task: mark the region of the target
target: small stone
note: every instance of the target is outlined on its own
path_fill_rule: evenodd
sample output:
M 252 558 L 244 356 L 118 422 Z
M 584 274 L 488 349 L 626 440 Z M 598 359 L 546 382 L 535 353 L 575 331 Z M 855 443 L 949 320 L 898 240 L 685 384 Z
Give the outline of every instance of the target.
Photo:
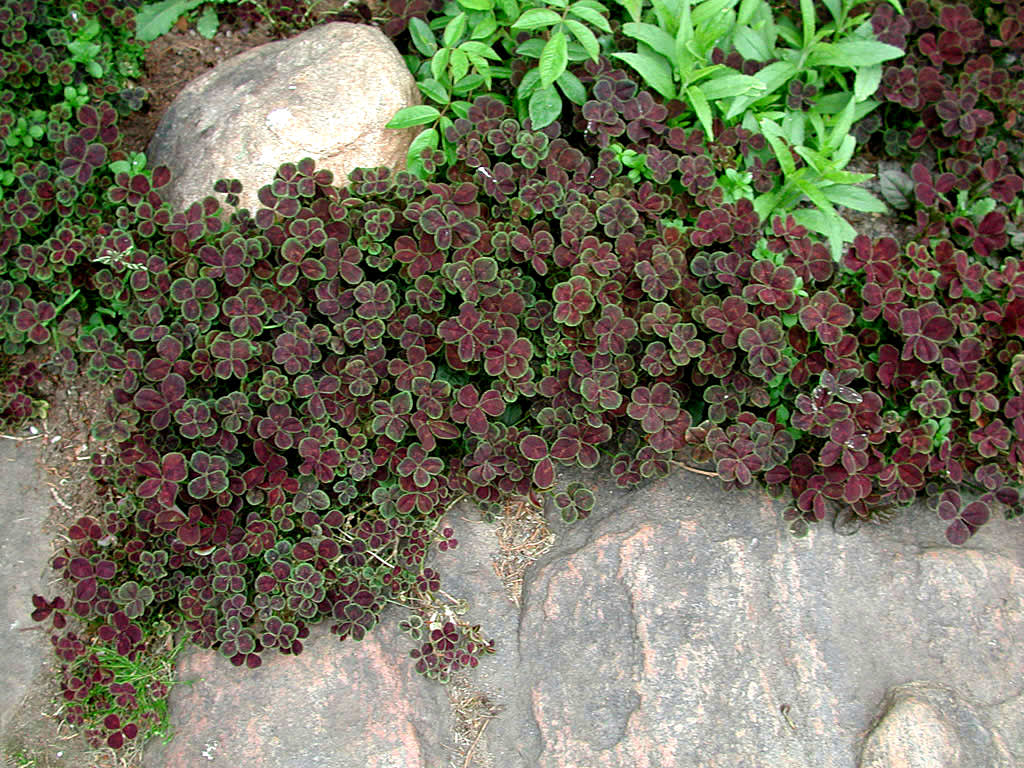
M 1015 763 L 1002 741 L 981 718 L 980 714 L 961 700 L 954 692 L 933 684 L 919 682 L 899 686 L 891 690 L 886 697 L 882 715 L 864 742 L 859 768 L 1013 768 Z

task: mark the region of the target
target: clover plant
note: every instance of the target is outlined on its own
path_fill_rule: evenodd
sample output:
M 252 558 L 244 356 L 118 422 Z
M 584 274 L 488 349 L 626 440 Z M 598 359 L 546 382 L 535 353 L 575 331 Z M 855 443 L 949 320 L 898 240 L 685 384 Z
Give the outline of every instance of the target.
M 826 24 L 804 3 L 797 21 L 759 4 L 719 2 L 722 22 L 762 35 L 761 19 L 798 55 L 778 59 L 818 73 L 770 87 L 730 117 L 741 94 L 713 99 L 709 126 L 676 96 L 646 89 L 643 73 L 613 56 L 560 57 L 536 69 L 540 88 L 569 72 L 584 92 L 541 126 L 508 89 L 504 100 L 469 89 L 428 116 L 439 141 L 421 143 L 413 170 L 358 169 L 339 181 L 307 159 L 282 164 L 252 211 L 237 210 L 239 181 L 223 178 L 210 196 L 175 211 L 163 199 L 171 173 L 117 151 L 117 112 L 103 103 L 82 105 L 45 171 L 22 170 L 0 219 L 0 320 L 10 346 L 61 339 L 57 360 L 109 385 L 112 394 L 94 431 L 110 448 L 92 457 L 92 472 L 108 500 L 104 513 L 75 520 L 52 563 L 66 585 L 61 595 L 33 597 L 34 618 L 51 624 L 68 717 L 95 743 L 118 748 L 158 727 L 168 682 L 129 683 L 116 659 L 142 663 L 174 634 L 251 669 L 270 654 L 299 654 L 312 625 L 325 622 L 339 639 L 363 640 L 388 604 L 401 607 L 416 669 L 442 681 L 493 650 L 483 629 L 464 620 L 465 602 L 447 596 L 426 554 L 458 544 L 439 520 L 463 497 L 490 511 L 511 497 L 551 500 L 567 521 L 586 517 L 597 500 L 579 481 L 562 488 L 559 469 L 601 469 L 627 489 L 683 463 L 706 463 L 729 489 L 762 482 L 787 499 L 784 516 L 798 534 L 822 519 L 877 520 L 922 497 L 930 501 L 950 543 L 962 544 L 996 514 L 1021 515 L 1019 464 L 1024 460 L 1024 275 L 1013 239 L 1020 233 L 1021 151 L 1013 87 L 986 58 L 1021 48 L 1015 2 L 978 18 L 970 6 L 938 6 L 914 0 L 903 18 L 881 3 L 866 22 L 837 1 Z M 863 100 L 828 46 L 867 43 L 864 23 L 877 39 L 912 52 L 918 95 L 895 65 L 881 73 L 886 122 L 931 150 L 883 180 L 882 194 L 901 203 L 915 238 L 847 236 L 807 218 L 808 201 L 822 211 L 864 202 L 845 166 Z M 509 24 L 535 9 L 414 4 L 396 23 L 437 46 L 449 52 L 434 80 L 498 76 L 485 54 L 452 70 L 452 56 L 466 40 L 498 41 L 472 31 L 500 12 Z M 717 57 L 708 5 L 690 6 L 689 21 L 631 2 L 628 22 L 684 30 L 687 55 Z M 571 29 L 572 5 L 549 5 L 540 48 Z M 754 79 L 773 64 L 721 49 L 721 66 Z M 532 60 L 511 67 L 510 86 L 524 82 Z M 723 69 L 672 86 L 699 90 Z M 867 122 L 861 139 L 896 149 Z M 30 406 L 7 391 L 1 404 L 18 412 Z

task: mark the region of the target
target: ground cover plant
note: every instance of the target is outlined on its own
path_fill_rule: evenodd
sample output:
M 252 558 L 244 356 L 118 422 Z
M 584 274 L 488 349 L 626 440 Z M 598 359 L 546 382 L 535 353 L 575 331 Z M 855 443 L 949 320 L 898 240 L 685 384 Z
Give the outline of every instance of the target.
M 457 544 L 437 522 L 451 503 L 466 497 L 487 508 L 511 496 L 551 499 L 568 521 L 586 516 L 596 501 L 586 486 L 557 486 L 559 467 L 606 468 L 623 488 L 663 474 L 679 462 L 708 462 L 728 488 L 763 482 L 791 499 L 785 514 L 797 534 L 826 517 L 877 520 L 922 496 L 930 498 L 951 543 L 962 544 L 996 512 L 1018 517 L 1024 406 L 1023 291 L 1020 274 L 1021 148 L 1017 119 L 1021 5 L 795 3 L 518 3 L 462 0 L 445 6 L 391 3 L 390 31 L 407 52 L 428 104 L 396 115 L 395 125 L 424 125 L 408 170 L 360 169 L 339 180 L 302 158 L 281 166 L 254 211 L 234 210 L 238 181 L 224 178 L 211 196 L 177 212 L 162 199 L 170 172 L 119 151 L 113 83 L 72 108 L 54 83 L 54 136 L 38 150 L 13 128 L 43 78 L 8 80 L 13 159 L 0 221 L 0 329 L 8 352 L 53 342 L 56 364 L 110 384 L 112 394 L 97 433 L 115 447 L 93 459 L 93 473 L 112 500 L 103 515 L 78 519 L 53 564 L 69 588 L 61 597 L 36 596 L 34 619 L 50 622 L 63 676 L 64 716 L 95 742 L 119 748 L 159 728 L 167 680 L 126 676 L 171 635 L 220 652 L 238 666 L 256 667 L 268 653 L 298 654 L 311 625 L 325 621 L 342 640 L 364 638 L 388 603 L 406 607 L 417 670 L 442 681 L 491 650 L 482 628 L 468 625 L 424 558 Z M 852 233 L 840 210 L 883 208 L 845 168 L 858 149 L 891 155 L 880 194 L 915 227 L 912 243 Z M 2 402 L 10 419 L 31 414 L 34 369 L 18 366 Z M 506 70 L 494 64 L 496 50 L 520 54 Z M 11 60 L 29 60 L 12 35 Z M 18 5 L 27 25 L 42 18 Z

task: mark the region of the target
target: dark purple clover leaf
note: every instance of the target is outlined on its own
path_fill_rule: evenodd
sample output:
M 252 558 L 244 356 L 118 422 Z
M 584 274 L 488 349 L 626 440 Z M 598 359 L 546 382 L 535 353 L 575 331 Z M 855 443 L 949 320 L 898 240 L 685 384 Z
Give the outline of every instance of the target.
M 155 594 L 152 588 L 146 585 L 140 586 L 136 581 L 128 581 L 121 585 L 114 594 L 115 600 L 123 609 L 126 616 L 130 619 L 138 618 L 145 612 L 146 606 L 153 602 Z
M 660 301 L 667 297 L 669 292 L 679 287 L 682 279 L 681 272 L 685 264 L 685 259 L 681 250 L 677 248 L 666 248 L 662 246 L 656 246 L 650 259 L 637 262 L 634 268 L 635 273 L 641 280 L 641 289 L 656 301 Z
M 60 165 L 61 172 L 84 186 L 91 178 L 95 171 L 106 162 L 107 154 L 107 147 L 102 144 L 91 144 L 79 134 L 66 139 L 64 143 L 65 156 Z
M 765 259 L 759 259 L 751 266 L 751 284 L 744 287 L 743 292 L 744 299 L 775 307 L 781 311 L 789 310 L 796 301 L 796 291 L 802 287 L 794 270 L 787 266 L 778 266 Z
M 782 326 L 775 317 L 759 321 L 756 327 L 746 328 L 741 331 L 738 338 L 738 346 L 749 355 L 747 359 L 751 373 L 767 381 L 788 372 L 793 362 L 783 354 L 787 346 L 786 335 Z
M 136 407 L 143 411 L 151 412 L 150 423 L 153 428 L 157 430 L 165 429 L 170 423 L 173 413 L 182 405 L 186 391 L 186 382 L 182 376 L 176 373 L 170 373 L 160 382 L 158 391 L 150 387 L 141 388 L 134 396 L 134 403 Z
M 418 442 L 409 446 L 405 457 L 398 463 L 397 472 L 402 477 L 411 477 L 414 484 L 420 488 L 427 487 L 431 482 L 433 477 L 439 475 L 444 469 L 444 462 L 440 459 L 430 455 Z
M 219 233 L 224 228 L 224 222 L 219 218 L 220 204 L 213 196 L 208 196 L 202 200 L 192 203 L 185 211 L 176 213 L 172 217 L 170 222 L 166 225 L 165 230 L 174 233 L 172 240 L 184 250 L 183 240 L 187 243 L 195 243 L 205 235 Z
M 549 489 L 554 483 L 554 466 L 550 456 L 547 444 L 540 436 L 531 434 L 523 437 L 519 443 L 519 451 L 527 459 L 534 462 L 532 476 L 533 485 L 540 489 Z
M 96 595 L 99 588 L 98 580 L 108 581 L 116 575 L 117 569 L 116 564 L 108 560 L 100 560 L 94 563 L 89 559 L 79 556 L 71 559 L 68 563 L 68 574 L 75 583 L 75 599 L 84 602 L 91 602 Z
M 619 408 L 623 399 L 619 387 L 619 378 L 616 371 L 593 371 L 581 380 L 580 387 L 580 393 L 583 398 L 583 404 L 589 410 L 595 413 L 603 411 L 613 411 Z
M 133 623 L 124 611 L 118 611 L 111 616 L 112 622 L 105 624 L 98 629 L 98 637 L 105 642 L 113 643 L 119 655 L 129 657 L 134 649 L 142 643 L 143 635 L 141 628 Z
M 452 420 L 458 423 L 464 423 L 473 434 L 480 435 L 486 434 L 488 429 L 488 417 L 496 418 L 505 412 L 505 403 L 498 392 L 494 390 L 487 390 L 481 395 L 472 384 L 467 384 L 457 392 L 455 402 L 451 403 L 450 412 Z
M 179 452 L 172 452 L 164 455 L 161 460 L 159 465 L 153 461 L 147 461 L 139 462 L 136 466 L 137 472 L 145 478 L 136 490 L 136 494 L 142 499 L 155 498 L 164 508 L 173 506 L 179 490 L 179 484 L 184 481 L 188 473 L 185 456 Z
M 905 338 L 901 359 L 906 360 L 916 359 L 924 363 L 934 363 L 941 357 L 939 344 L 950 340 L 955 332 L 955 326 L 946 316 L 941 306 L 935 302 L 929 302 L 915 309 L 901 309 L 900 314 L 900 330 Z
M 490 321 L 486 319 L 472 303 L 465 302 L 461 305 L 459 315 L 445 320 L 438 325 L 438 333 L 446 341 L 457 346 L 458 359 L 466 363 L 480 359 L 485 349 L 497 340 L 499 334 Z
M 14 316 L 14 325 L 20 331 L 24 332 L 29 340 L 37 344 L 42 344 L 48 341 L 51 335 L 47 325 L 56 317 L 56 309 L 53 304 L 48 301 L 36 301 L 30 298 L 25 298 L 23 308 Z
M 252 343 L 246 339 L 240 339 L 229 333 L 219 332 L 214 337 L 209 346 L 210 353 L 216 361 L 214 368 L 214 373 L 218 378 L 227 379 L 233 376 L 240 379 L 244 379 L 249 371 L 247 362 L 253 355 L 254 349 Z
M 551 457 L 567 464 L 576 464 L 585 468 L 593 468 L 600 462 L 600 455 L 597 446 L 611 439 L 611 428 L 606 424 L 602 424 L 598 427 L 583 425 L 570 424 L 562 427 L 559 431 L 550 451 Z
M 394 283 L 390 281 L 384 281 L 379 283 L 363 282 L 356 287 L 353 294 L 358 304 L 356 311 L 357 316 L 364 319 L 372 319 L 376 318 L 387 319 L 394 313 L 396 305 L 393 297 L 395 288 Z
M 672 327 L 668 337 L 670 348 L 670 357 L 673 363 L 678 366 L 684 366 L 693 360 L 698 359 L 704 354 L 706 347 L 705 342 L 697 337 L 697 327 L 692 323 L 678 323 Z
M 819 291 L 812 297 L 800 312 L 799 319 L 801 326 L 809 332 L 816 332 L 820 341 L 827 345 L 835 344 L 842 336 L 842 329 L 850 325 L 854 319 L 853 310 L 847 305 L 843 303 L 832 293 L 825 291 Z
M 627 407 L 627 414 L 632 418 L 640 422 L 645 433 L 652 434 L 657 433 L 670 423 L 677 419 L 680 413 L 680 404 L 674 391 L 665 382 L 657 382 L 653 387 L 649 388 L 645 386 L 638 387 L 631 392 L 631 401 Z
M 201 275 L 214 279 L 223 279 L 229 286 L 236 287 L 243 285 L 248 273 L 248 269 L 252 264 L 252 259 L 238 242 L 233 242 L 221 248 L 215 248 L 209 245 L 202 246 L 197 255 L 204 265 L 201 269 Z
M 291 332 L 280 333 L 275 339 L 272 360 L 283 367 L 286 373 L 293 375 L 308 372 L 314 363 L 319 362 L 321 355 L 320 349 L 310 341 Z
M 991 458 L 1008 451 L 1013 435 L 1002 419 L 996 418 L 984 426 L 970 432 L 970 439 L 980 455 L 986 458 Z
M 556 494 L 554 501 L 564 520 L 570 523 L 580 519 L 585 519 L 593 509 L 596 500 L 593 492 L 578 482 L 571 482 L 567 487 L 565 492 Z
M 212 455 L 204 451 L 195 451 L 190 458 L 189 463 L 192 470 L 192 479 L 188 482 L 187 493 L 196 500 L 218 495 L 229 488 L 229 481 L 227 476 L 228 468 L 227 460 L 223 457 Z
M 392 397 L 389 401 L 379 400 L 372 402 L 371 409 L 375 415 L 370 427 L 374 433 L 384 435 L 396 443 L 401 442 L 409 427 L 409 420 L 413 405 L 412 396 L 409 391 L 402 391 Z
M 989 505 L 983 501 L 974 501 L 964 506 L 960 494 L 953 490 L 947 490 L 938 497 L 936 510 L 940 518 L 951 522 L 946 531 L 947 540 L 952 544 L 958 546 L 963 544 L 983 525 L 987 522 L 990 516 Z
M 594 308 L 596 304 L 590 280 L 586 277 L 578 275 L 571 277 L 568 281 L 557 284 L 553 290 L 553 297 L 555 301 L 554 319 L 558 322 L 570 326 L 576 326 L 580 324 L 585 316 Z
M 597 339 L 598 345 L 597 349 L 599 353 L 623 354 L 629 341 L 636 337 L 638 330 L 637 322 L 633 318 L 626 316 L 621 308 L 616 304 L 605 304 L 602 310 L 602 314 L 594 324 L 594 334 Z
M 288 449 L 295 443 L 297 435 L 303 431 L 302 421 L 291 415 L 291 408 L 287 405 L 274 404 L 269 406 L 267 410 L 267 416 L 260 419 L 257 424 L 257 434 L 265 440 L 273 439 L 275 446 L 282 450 Z
M 210 437 L 217 433 L 217 424 L 212 414 L 210 405 L 206 402 L 193 397 L 183 403 L 181 407 L 174 412 L 174 421 L 178 426 L 178 430 L 181 435 L 190 439 L 194 439 Z
M 597 209 L 596 214 L 598 221 L 602 226 L 607 237 L 614 238 L 629 231 L 639 220 L 639 214 L 628 201 L 622 198 L 613 198 Z
M 181 314 L 186 321 L 196 321 L 202 318 L 212 319 L 216 316 L 218 309 L 216 298 L 216 285 L 210 277 L 201 277 L 194 280 L 186 277 L 182 277 L 175 280 L 170 287 L 170 295 L 173 300 L 181 305 Z
M 935 379 L 928 379 L 917 385 L 918 393 L 912 398 L 911 407 L 925 418 L 941 419 L 949 415 L 952 407 L 947 390 Z
M 312 437 L 306 437 L 299 442 L 298 449 L 299 454 L 304 460 L 298 469 L 301 475 L 314 475 L 322 483 L 328 483 L 333 480 L 342 461 L 341 453 L 335 448 L 324 448 L 319 439 Z

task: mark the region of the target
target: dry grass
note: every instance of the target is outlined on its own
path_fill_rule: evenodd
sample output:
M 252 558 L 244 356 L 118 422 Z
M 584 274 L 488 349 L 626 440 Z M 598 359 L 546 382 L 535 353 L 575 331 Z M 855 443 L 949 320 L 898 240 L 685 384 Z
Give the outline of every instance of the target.
M 492 562 L 495 573 L 503 585 L 507 596 L 519 608 L 521 604 L 524 577 L 527 570 L 535 561 L 552 547 L 556 538 L 549 528 L 541 510 L 524 500 L 513 500 L 506 504 L 501 516 L 495 520 L 494 529 L 499 548 Z M 448 768 L 496 768 L 493 759 L 480 744 L 488 723 L 502 710 L 487 698 L 487 694 L 474 688 L 465 672 L 454 675 L 447 688 L 454 718 L 453 753 Z
M 548 527 L 542 511 L 524 500 L 507 503 L 503 516 L 497 521 L 496 530 L 499 546 L 498 556 L 493 562 L 494 571 L 504 586 L 507 594 L 517 607 L 521 606 L 524 573 L 536 560 L 553 546 L 556 537 Z

